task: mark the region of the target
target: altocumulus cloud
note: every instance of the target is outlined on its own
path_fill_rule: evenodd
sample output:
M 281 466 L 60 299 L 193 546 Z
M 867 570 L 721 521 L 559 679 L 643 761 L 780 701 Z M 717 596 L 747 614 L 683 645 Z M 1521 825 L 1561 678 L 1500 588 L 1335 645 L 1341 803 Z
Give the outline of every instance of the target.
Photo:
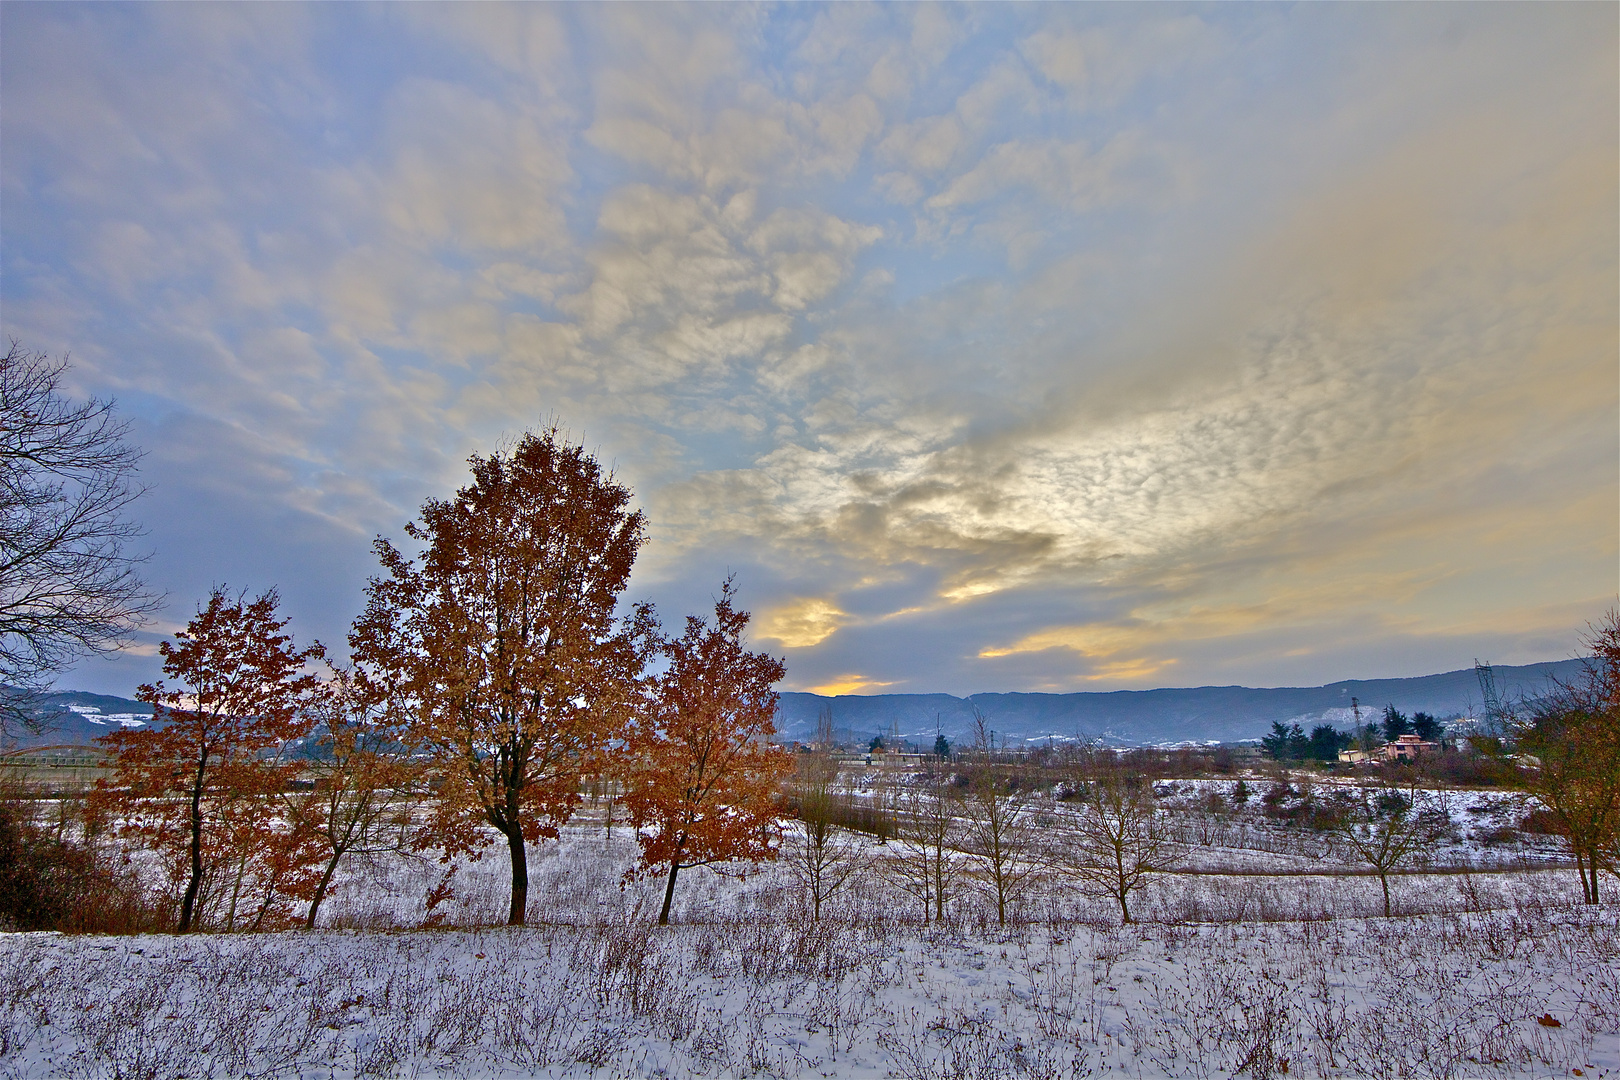
M 650 513 L 653 537 L 633 587 L 672 615 L 701 608 L 728 569 L 737 573 L 761 643 L 787 654 L 791 686 L 834 691 L 1064 689 L 1209 682 L 1294 683 L 1560 657 L 1617 592 L 1620 408 L 1617 398 L 1617 34 L 1613 10 L 1599 6 L 1264 7 L 728 6 L 73 7 L 0 7 L 4 331 L 35 347 L 74 354 L 74 391 L 118 396 L 146 447 L 152 579 L 171 593 L 166 631 L 212 583 L 281 587 L 301 634 L 336 642 L 359 603 L 370 541 L 461 481 L 465 455 L 554 417 L 616 467 Z M 72 673 L 69 682 L 122 693 L 154 670 L 150 648 Z

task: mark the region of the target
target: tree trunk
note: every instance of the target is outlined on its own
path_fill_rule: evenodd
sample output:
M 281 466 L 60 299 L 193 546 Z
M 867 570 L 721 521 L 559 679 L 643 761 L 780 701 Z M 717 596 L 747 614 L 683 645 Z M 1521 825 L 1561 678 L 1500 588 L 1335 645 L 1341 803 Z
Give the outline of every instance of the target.
M 1598 903 L 1597 884 L 1597 854 L 1595 850 L 1583 851 L 1577 847 L 1574 851 L 1578 872 L 1581 878 L 1583 901 L 1588 904 Z
M 238 910 L 240 895 L 248 862 L 248 856 L 245 851 L 237 857 L 236 873 L 233 880 L 230 903 L 228 909 L 226 929 L 227 933 L 234 932 L 236 915 Z
M 202 820 L 200 806 L 207 756 L 205 751 L 199 763 L 193 787 L 190 810 L 190 851 L 191 875 L 184 895 L 178 933 L 187 933 L 191 931 L 196 899 L 200 886 L 202 874 L 201 844 Z
M 244 932 L 254 933 L 258 932 L 279 887 L 280 874 L 265 886 L 262 899 L 251 923 Z
M 316 917 L 319 906 L 323 900 L 335 872 L 336 866 L 341 856 L 341 852 L 337 852 L 330 858 L 312 898 L 305 922 L 305 929 L 312 931 L 315 927 Z
M 1127 897 L 1128 890 L 1122 888 L 1118 895 L 1118 899 L 1121 906 L 1123 924 L 1132 924 L 1132 919 L 1128 908 Z
M 680 866 L 678 859 L 672 859 L 664 898 L 659 920 L 659 925 L 668 925 L 671 906 L 677 873 Z
M 669 917 L 677 873 L 681 865 L 679 861 L 688 835 L 683 831 L 678 835 L 670 863 L 670 870 L 663 904 L 659 920 L 659 925 L 668 925 Z
M 1384 915 L 1387 919 L 1392 916 L 1392 912 L 1390 894 L 1387 873 L 1380 872 L 1380 878 L 1382 887 L 1384 908 Z
M 511 860 L 512 886 L 508 925 L 516 926 L 525 925 L 528 883 L 526 857 L 526 848 L 520 825 L 507 835 Z

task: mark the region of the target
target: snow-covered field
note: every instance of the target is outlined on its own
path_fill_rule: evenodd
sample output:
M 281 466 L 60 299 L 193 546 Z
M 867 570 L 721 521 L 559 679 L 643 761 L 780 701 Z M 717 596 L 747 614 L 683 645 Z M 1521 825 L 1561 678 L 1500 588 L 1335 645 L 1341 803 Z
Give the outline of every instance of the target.
M 1383 920 L 1377 882 L 1324 860 L 1249 850 L 1246 873 L 1163 875 L 1133 908 L 1141 923 L 1119 927 L 1117 909 L 1056 882 L 1029 898 L 1006 928 L 970 890 L 954 901 L 943 923 L 922 924 L 920 908 L 873 869 L 837 898 L 821 922 L 807 919 L 784 864 L 741 879 L 707 870 L 682 874 L 673 927 L 652 926 L 661 881 L 622 881 L 635 849 L 623 830 L 579 827 L 533 852 L 530 927 L 491 927 L 505 913 L 506 860 L 498 854 L 458 868 L 456 899 L 437 908 L 441 929 L 382 929 L 421 924 L 441 866 L 404 860 L 352 868 L 318 931 L 255 935 L 107 938 L 27 934 L 0 936 L 0 1074 L 19 1076 L 887 1076 L 902 1077 L 1225 1076 L 1620 1076 L 1620 910 L 1581 906 L 1569 870 L 1401 875 L 1394 889 L 1398 918 Z

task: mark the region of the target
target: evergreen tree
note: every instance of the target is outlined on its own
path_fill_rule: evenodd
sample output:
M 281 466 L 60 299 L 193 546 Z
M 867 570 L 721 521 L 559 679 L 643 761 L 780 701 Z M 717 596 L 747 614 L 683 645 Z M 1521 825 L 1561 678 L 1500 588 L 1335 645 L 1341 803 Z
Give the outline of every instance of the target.
M 1340 750 L 1350 745 L 1354 740 L 1353 736 L 1349 733 L 1339 731 L 1329 723 L 1312 727 L 1307 755 L 1311 759 L 1324 762 L 1336 761 Z
M 1304 760 L 1309 754 L 1311 746 L 1310 740 L 1298 723 L 1294 723 L 1288 730 L 1286 741 L 1287 760 L 1298 761 Z
M 1413 732 L 1411 721 L 1391 704 L 1387 704 L 1384 713 L 1384 718 L 1382 727 L 1385 740 L 1391 742 L 1396 741 L 1399 737 Z
M 1289 730 L 1286 725 L 1279 721 L 1273 721 L 1271 733 L 1261 739 L 1262 749 L 1269 756 L 1275 760 L 1281 761 L 1287 759 Z
M 1414 713 L 1411 719 L 1413 731 L 1424 741 L 1438 741 L 1442 733 L 1442 724 L 1437 718 L 1425 712 L 1420 711 Z

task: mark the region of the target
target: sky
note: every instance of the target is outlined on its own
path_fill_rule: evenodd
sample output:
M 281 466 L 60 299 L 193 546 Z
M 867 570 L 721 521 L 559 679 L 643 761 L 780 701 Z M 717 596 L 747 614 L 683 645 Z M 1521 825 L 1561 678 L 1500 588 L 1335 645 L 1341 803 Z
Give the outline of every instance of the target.
M 728 572 L 753 618 L 752 643 L 787 659 L 786 689 L 840 693 L 1106 690 L 1215 684 L 1300 685 L 1563 658 L 1620 594 L 1620 9 L 1611 4 L 831 5 L 6 5 L 0 6 L 0 325 L 25 346 L 71 357 L 70 393 L 115 398 L 141 448 L 147 578 L 166 604 L 127 651 L 64 672 L 60 685 L 123 695 L 158 674 L 157 642 L 183 625 L 211 587 L 279 591 L 294 634 L 340 647 L 375 565 L 369 546 L 468 480 L 467 457 L 554 421 L 630 485 L 650 527 L 627 597 L 654 601 L 668 626 L 709 607 Z

